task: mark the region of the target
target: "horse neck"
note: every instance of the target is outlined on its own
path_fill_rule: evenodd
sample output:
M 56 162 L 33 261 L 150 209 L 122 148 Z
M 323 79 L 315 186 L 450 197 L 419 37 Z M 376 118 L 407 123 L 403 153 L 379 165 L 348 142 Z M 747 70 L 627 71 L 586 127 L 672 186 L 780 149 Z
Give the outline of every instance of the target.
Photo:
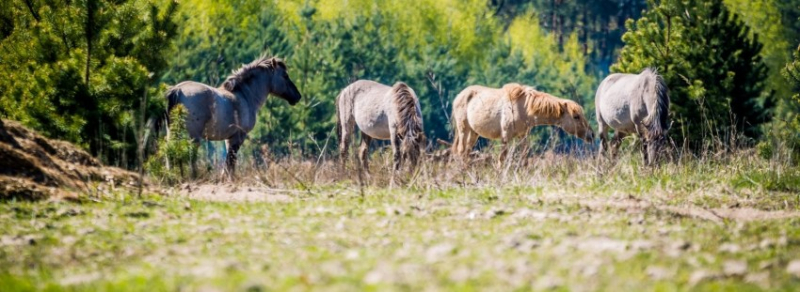
M 521 107 L 524 113 L 525 121 L 528 125 L 532 126 L 547 125 L 559 125 L 560 116 L 556 116 L 541 110 L 531 113 L 527 112 L 527 107 L 524 103 Z M 552 102 L 556 102 L 559 100 L 553 98 Z M 528 98 L 533 98 L 532 96 Z
M 526 115 L 526 119 L 527 124 L 531 126 L 548 125 L 560 125 L 559 121 L 561 117 L 555 117 L 543 115 L 533 114 L 535 115 Z
M 237 92 L 237 97 L 245 100 L 252 108 L 252 110 L 257 111 L 263 106 L 269 93 L 269 87 L 270 87 L 268 75 L 264 74 L 263 75 L 253 78 L 246 84 L 242 85 L 240 89 Z

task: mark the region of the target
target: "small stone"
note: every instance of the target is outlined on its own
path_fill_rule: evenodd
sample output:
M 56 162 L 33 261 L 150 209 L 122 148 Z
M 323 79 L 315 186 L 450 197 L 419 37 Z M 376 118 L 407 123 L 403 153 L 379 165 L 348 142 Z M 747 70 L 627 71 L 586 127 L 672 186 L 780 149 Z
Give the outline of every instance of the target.
M 756 273 L 752 273 L 745 276 L 745 282 L 754 284 L 758 285 L 762 288 L 769 288 L 769 273 L 767 272 L 760 272 Z
M 534 285 L 534 287 L 538 290 L 551 290 L 556 289 L 563 285 L 563 280 L 557 277 L 549 276 L 544 276 L 540 278 L 539 278 Z
M 787 265 L 786 272 L 795 277 L 800 278 L 800 260 L 793 260 Z
M 711 272 L 707 270 L 698 270 L 694 272 L 693 272 L 690 277 L 689 282 L 691 285 L 696 285 L 703 281 L 708 280 L 710 280 L 718 277 L 719 275 Z
M 719 251 L 731 253 L 738 253 L 740 250 L 741 252 L 741 247 L 739 245 L 731 243 L 725 243 L 721 245 L 720 244 Z
M 654 280 L 660 280 L 667 279 L 672 277 L 673 273 L 667 269 L 663 267 L 657 266 L 650 266 L 646 268 L 646 272 L 648 276 L 649 276 Z
M 725 275 L 730 276 L 741 276 L 747 273 L 748 266 L 746 261 L 740 260 L 728 260 L 723 263 L 723 271 Z
M 443 243 L 430 247 L 426 252 L 426 259 L 429 263 L 438 261 L 445 256 L 454 252 L 455 246 L 447 243 Z
M 771 268 L 776 265 L 775 261 L 771 260 L 767 260 L 761 262 L 758 267 L 759 270 L 765 270 Z

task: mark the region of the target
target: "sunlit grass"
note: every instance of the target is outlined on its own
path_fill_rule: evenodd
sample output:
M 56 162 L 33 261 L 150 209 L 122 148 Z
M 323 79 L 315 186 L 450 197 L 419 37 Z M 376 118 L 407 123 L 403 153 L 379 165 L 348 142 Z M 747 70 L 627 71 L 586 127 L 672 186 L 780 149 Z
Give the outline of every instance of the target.
M 680 157 L 655 169 L 644 167 L 634 146 L 625 146 L 619 159 L 609 160 L 547 152 L 521 158 L 518 152 L 502 168 L 490 157 L 477 157 L 466 167 L 458 162 L 426 161 L 416 173 L 400 175 L 405 184 L 389 188 L 390 151 L 377 149 L 372 156 L 371 173 L 360 180 L 351 162 L 344 170 L 330 160 L 280 160 L 259 169 L 243 161 L 238 181 L 227 183 L 213 171 L 160 195 L 151 194 L 141 198 L 117 192 L 109 193 L 98 202 L 8 202 L 0 206 L 0 284 L 4 291 L 57 290 L 155 291 L 216 289 L 225 290 L 412 290 L 433 289 L 464 290 L 671 290 L 794 290 L 800 282 L 786 271 L 789 262 L 800 257 L 797 209 L 796 166 L 762 158 L 744 150 L 712 158 Z M 184 189 L 207 183 L 221 184 L 220 190 L 253 191 L 255 200 L 243 201 L 233 196 L 217 202 L 196 199 Z M 279 190 L 285 199 L 271 200 Z

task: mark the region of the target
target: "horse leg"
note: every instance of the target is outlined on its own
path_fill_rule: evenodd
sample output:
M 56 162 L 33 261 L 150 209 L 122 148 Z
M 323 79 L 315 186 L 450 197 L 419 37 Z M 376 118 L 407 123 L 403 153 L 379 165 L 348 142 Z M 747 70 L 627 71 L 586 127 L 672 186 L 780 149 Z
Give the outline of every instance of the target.
M 640 147 L 642 158 L 646 166 L 650 164 L 650 162 L 648 158 L 648 146 L 648 142 L 644 136 L 645 135 L 639 135 L 641 142 L 641 147 Z
M 610 155 L 608 155 L 612 158 L 615 158 L 618 153 L 621 146 L 622 140 L 629 134 L 618 131 L 616 131 L 615 134 L 614 138 L 612 139 L 611 144 L 609 150 Z
M 466 165 L 466 163 L 471 158 L 469 157 L 470 151 L 474 146 L 477 141 L 478 135 L 471 128 L 465 127 L 458 127 L 456 134 L 456 138 L 454 143 L 452 147 L 451 159 L 456 159 L 460 161 L 461 165 Z
M 608 149 L 609 145 L 608 144 L 609 140 L 608 135 L 608 127 L 604 122 L 600 121 L 598 121 L 598 130 L 600 138 L 600 143 L 598 151 L 598 157 L 602 157 L 603 155 L 607 154 Z
M 350 143 L 350 139 L 353 134 L 355 123 L 352 116 L 348 117 L 346 116 L 344 117 L 340 117 L 337 127 L 339 127 L 339 132 L 340 166 L 343 170 L 346 165 L 347 159 Z
M 401 152 L 401 141 L 399 137 L 397 137 L 395 133 L 392 133 L 391 140 L 392 147 L 393 153 L 393 168 L 392 172 L 390 185 L 393 186 L 395 185 L 395 178 L 400 171 L 402 164 L 403 156 Z
M 235 174 L 235 170 L 237 157 L 237 153 L 245 138 L 245 136 L 240 134 L 241 135 L 236 135 L 226 140 L 227 155 L 226 160 L 226 171 L 230 180 L 234 178 Z
M 200 141 L 194 141 L 193 139 L 192 151 L 192 155 L 190 156 L 191 170 L 191 175 L 192 179 L 197 179 L 198 175 L 197 170 L 198 150 L 200 145 Z
M 529 137 L 530 129 L 528 129 L 522 136 L 522 143 L 523 141 L 521 153 L 522 157 L 522 165 L 526 168 L 529 164 L 529 160 L 530 144 Z
M 471 153 L 470 152 L 475 145 L 479 137 L 477 133 L 470 129 L 469 130 L 466 134 L 466 139 L 463 141 L 462 146 L 462 150 L 463 156 L 467 156 Z
M 368 159 L 369 153 L 369 147 L 372 140 L 372 137 L 371 137 L 362 131 L 360 135 L 361 135 L 361 143 L 360 143 L 358 156 L 363 169 L 368 173 L 369 171 L 369 163 Z
M 497 165 L 500 169 L 504 165 L 507 154 L 508 156 L 508 151 L 510 139 L 504 135 L 502 138 L 501 143 L 501 150 L 499 158 Z

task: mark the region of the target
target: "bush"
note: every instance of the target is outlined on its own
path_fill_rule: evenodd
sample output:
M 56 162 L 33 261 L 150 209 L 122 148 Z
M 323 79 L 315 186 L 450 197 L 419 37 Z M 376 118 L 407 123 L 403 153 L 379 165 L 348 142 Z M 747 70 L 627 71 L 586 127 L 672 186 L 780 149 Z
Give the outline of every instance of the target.
M 192 164 L 198 157 L 198 148 L 196 144 L 191 141 L 185 126 L 187 112 L 185 108 L 180 104 L 171 110 L 170 114 L 168 134 L 158 140 L 158 151 L 146 161 L 145 169 L 150 173 L 151 177 L 158 178 L 169 184 L 176 183 L 186 178 Z

